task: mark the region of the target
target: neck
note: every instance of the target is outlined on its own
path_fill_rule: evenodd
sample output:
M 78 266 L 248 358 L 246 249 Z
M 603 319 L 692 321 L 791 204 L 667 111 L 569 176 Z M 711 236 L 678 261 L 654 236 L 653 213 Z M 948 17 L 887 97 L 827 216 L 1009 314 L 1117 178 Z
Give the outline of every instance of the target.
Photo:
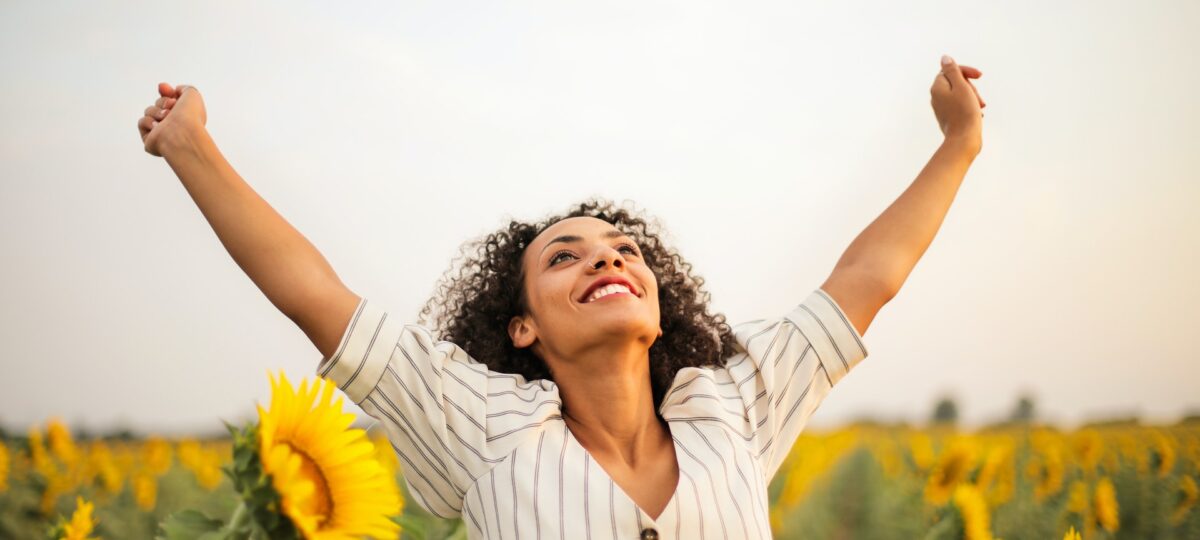
M 619 344 L 593 347 L 573 353 L 571 361 L 552 361 L 554 377 L 563 401 L 564 417 L 571 432 L 589 451 L 617 457 L 633 467 L 640 456 L 647 456 L 671 441 L 669 433 L 656 414 L 649 371 L 648 345 L 638 340 Z

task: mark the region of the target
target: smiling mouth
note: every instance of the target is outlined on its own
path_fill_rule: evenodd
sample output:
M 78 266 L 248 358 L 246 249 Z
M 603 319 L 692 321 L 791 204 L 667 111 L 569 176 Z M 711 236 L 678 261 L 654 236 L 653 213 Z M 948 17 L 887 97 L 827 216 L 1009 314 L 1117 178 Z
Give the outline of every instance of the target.
M 609 296 L 620 295 L 626 295 L 639 297 L 634 287 L 626 282 L 614 282 L 595 288 L 584 300 L 580 302 L 585 304 L 601 300 Z
M 636 297 L 633 293 L 623 292 L 615 292 L 603 296 L 597 299 L 587 302 L 583 302 L 586 304 L 597 303 L 613 297 L 625 296 Z

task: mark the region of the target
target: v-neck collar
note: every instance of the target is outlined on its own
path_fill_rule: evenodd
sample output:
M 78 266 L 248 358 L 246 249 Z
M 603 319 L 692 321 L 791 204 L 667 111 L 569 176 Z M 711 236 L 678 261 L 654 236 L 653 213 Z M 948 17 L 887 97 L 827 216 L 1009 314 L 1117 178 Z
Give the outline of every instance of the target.
M 604 468 L 576 438 L 564 419 L 562 423 L 567 435 L 568 441 L 578 447 L 590 461 L 594 463 L 603 475 L 616 487 L 614 491 L 618 493 L 633 505 L 641 516 L 645 516 L 652 524 L 656 524 L 663 516 L 677 504 L 678 491 L 683 482 L 684 474 L 682 463 L 679 458 L 681 451 L 678 439 L 673 435 L 671 422 L 663 422 L 667 425 L 668 435 L 671 437 L 678 474 L 677 483 L 667 504 L 658 516 L 652 516 L 642 508 Z

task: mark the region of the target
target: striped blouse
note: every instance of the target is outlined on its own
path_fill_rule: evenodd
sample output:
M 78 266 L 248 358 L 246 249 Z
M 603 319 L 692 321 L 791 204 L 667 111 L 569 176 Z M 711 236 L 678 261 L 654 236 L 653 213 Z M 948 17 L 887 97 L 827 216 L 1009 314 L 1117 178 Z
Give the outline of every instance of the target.
M 810 417 L 835 384 L 868 355 L 861 337 L 832 298 L 819 288 L 781 317 L 751 321 L 732 326 L 738 348 L 722 367 L 683 368 L 677 374 L 659 409 L 673 436 L 680 475 L 672 497 L 660 516 L 652 517 L 633 502 L 572 435 L 561 416 L 561 400 L 555 382 L 492 371 L 450 341 L 440 341 L 424 326 L 404 323 L 363 297 L 331 358 L 321 360 L 316 373 L 332 380 L 368 414 L 380 422 L 400 459 L 411 496 L 427 511 L 444 518 L 463 517 L 471 539 L 770 539 L 767 486 Z

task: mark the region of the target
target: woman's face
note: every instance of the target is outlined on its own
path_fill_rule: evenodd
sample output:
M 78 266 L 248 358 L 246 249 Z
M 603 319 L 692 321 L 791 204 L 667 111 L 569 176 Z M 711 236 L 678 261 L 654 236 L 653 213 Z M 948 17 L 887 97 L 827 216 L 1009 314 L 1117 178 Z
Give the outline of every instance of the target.
M 517 348 L 533 346 L 533 351 L 543 359 L 566 360 L 577 356 L 579 352 L 599 346 L 610 347 L 639 342 L 647 349 L 661 333 L 656 277 L 643 259 L 640 246 L 605 220 L 589 217 L 574 217 L 558 221 L 539 234 L 523 252 L 524 284 L 530 313 L 523 317 L 513 317 L 508 331 Z M 593 283 L 604 278 L 620 278 L 632 285 L 632 294 L 614 294 L 589 302 Z

